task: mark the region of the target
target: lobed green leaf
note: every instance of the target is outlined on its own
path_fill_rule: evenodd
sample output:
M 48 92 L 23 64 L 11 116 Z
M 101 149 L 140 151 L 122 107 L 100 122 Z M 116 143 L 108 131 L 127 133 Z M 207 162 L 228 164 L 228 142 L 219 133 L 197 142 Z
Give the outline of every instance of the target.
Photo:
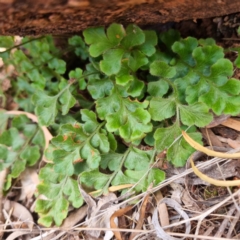
M 156 121 L 161 121 L 165 119 L 170 118 L 175 115 L 176 111 L 176 100 L 173 95 L 172 97 L 167 98 L 153 97 L 150 102 L 150 104 L 149 113 L 151 114 L 151 118 Z
M 86 186 L 90 188 L 93 188 L 97 190 L 103 189 L 106 185 L 111 176 L 111 175 L 104 174 L 100 172 L 98 171 L 100 170 L 95 169 L 95 170 L 83 172 L 80 176 L 80 182 Z
M 54 222 L 57 226 L 60 226 L 67 215 L 70 202 L 75 208 L 80 207 L 83 203 L 83 199 L 79 190 L 77 180 L 66 176 L 65 174 L 61 174 L 57 173 L 53 170 L 53 165 L 48 164 L 40 170 L 39 177 L 42 182 L 38 186 L 38 194 L 43 194 L 48 200 L 37 199 L 36 204 L 35 211 L 39 213 L 40 217 L 38 222 L 48 227 Z
M 53 123 L 57 114 L 57 97 L 53 96 L 54 97 L 51 97 L 47 95 L 43 92 L 38 91 L 38 92 L 33 95 L 32 100 L 34 105 L 36 106 L 35 111 L 36 114 L 39 118 L 39 122 L 41 125 L 45 125 L 47 126 Z
M 96 105 L 99 118 L 102 119 L 106 119 L 107 123 L 106 126 L 108 131 L 113 132 L 119 130 L 120 136 L 129 142 L 143 138 L 148 131 L 149 133 L 152 129 L 152 124 L 150 123 L 151 119 L 150 115 L 147 110 L 145 110 L 148 104 L 146 101 L 142 103 L 125 98 L 123 98 L 118 94 L 116 88 L 109 97 L 103 98 L 97 100 L 97 105 Z
M 98 57 L 99 56 L 107 50 L 108 50 L 113 47 L 117 46 L 125 34 L 125 32 L 122 26 L 122 25 L 113 23 L 107 30 L 107 36 L 103 27 L 99 27 L 89 28 L 83 31 L 84 38 L 86 43 L 90 45 L 89 50 L 90 55 L 94 57 Z
M 194 125 L 198 127 L 203 127 L 209 124 L 213 119 L 213 117 L 211 113 L 209 113 L 209 109 L 206 104 L 200 103 L 194 103 L 196 104 L 185 106 L 187 105 L 178 105 L 179 110 L 180 112 L 180 116 L 181 122 L 185 125 L 190 126 Z
M 171 126 L 166 128 L 158 128 L 154 134 L 155 144 L 155 148 L 160 151 L 167 150 L 167 157 L 168 161 L 171 161 L 174 165 L 179 167 L 183 166 L 190 155 L 195 151 L 181 136 L 181 130 L 180 126 L 176 123 Z M 194 132 L 188 134 L 195 140 L 200 143 L 201 143 L 201 134 L 199 133 Z

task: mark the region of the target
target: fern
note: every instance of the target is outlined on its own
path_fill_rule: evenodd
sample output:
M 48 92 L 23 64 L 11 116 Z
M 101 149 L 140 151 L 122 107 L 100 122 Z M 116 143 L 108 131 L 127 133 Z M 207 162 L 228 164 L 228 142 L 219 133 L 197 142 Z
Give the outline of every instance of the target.
M 78 183 L 90 191 L 94 191 L 97 196 L 107 192 L 111 186 L 132 184 L 134 193 L 145 191 L 151 183 L 155 186 L 165 179 L 163 170 L 152 168 L 157 154 L 163 150 L 167 151 L 166 159 L 176 166 L 183 166 L 189 156 L 194 150 L 181 137 L 181 130 L 187 128 L 191 137 L 201 144 L 201 134 L 197 131 L 197 127 L 204 127 L 212 121 L 214 115 L 227 114 L 236 115 L 240 113 L 240 82 L 233 78 L 233 64 L 224 57 L 224 49 L 216 45 L 213 39 L 197 39 L 190 37 L 183 39 L 177 31 L 173 30 L 159 34 L 153 31 L 144 31 L 135 25 L 130 25 L 125 29 L 122 25 L 114 23 L 106 29 L 102 27 L 89 28 L 83 31 L 83 37 L 77 36 L 68 39 L 68 46 L 65 50 L 70 56 L 74 55 L 80 60 L 73 67 L 68 63 L 69 59 L 54 45 L 54 39 L 50 36 L 42 37 L 37 39 L 23 38 L 20 45 L 15 45 L 13 37 L 0 37 L 0 47 L 10 48 L 0 54 L 6 66 L 12 64 L 15 68 L 15 74 L 7 77 L 16 80 L 9 92 L 1 92 L 6 95 L 11 93 L 21 109 L 35 112 L 41 125 L 50 127 L 56 134 L 45 154 L 50 162 L 41 168 L 39 175 L 40 182 L 36 196 L 44 195 L 46 199 L 37 199 L 35 211 L 40 215 L 39 223 L 46 226 L 54 224 L 60 226 L 67 215 L 70 206 L 77 208 L 83 204 L 83 199 L 78 188 Z M 1 170 L 9 168 L 9 177 L 4 190 L 7 191 L 11 186 L 11 180 L 18 177 L 25 168 L 38 163 L 44 151 L 43 136 L 39 127 L 24 116 L 9 118 L 1 112 L 0 123 L 0 150 L 2 158 L 0 165 Z M 239 56 L 234 63 L 239 68 Z

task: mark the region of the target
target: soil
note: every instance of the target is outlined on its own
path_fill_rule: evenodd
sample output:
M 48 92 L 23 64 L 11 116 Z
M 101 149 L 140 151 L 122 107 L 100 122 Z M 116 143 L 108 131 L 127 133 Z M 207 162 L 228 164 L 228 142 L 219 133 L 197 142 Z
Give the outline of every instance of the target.
M 206 1 L 180 0 L 114 0 L 108 1 L 104 0 L 100 1 L 94 0 L 35 0 L 34 2 L 29 0 L 0 0 L 0 23 L 0 35 L 30 35 L 61 34 L 78 33 L 91 26 L 107 26 L 114 22 L 120 23 L 126 26 L 132 22 L 141 27 L 151 24 L 164 28 L 166 23 L 172 23 L 190 19 L 201 19 L 230 14 L 240 12 L 240 4 L 238 0 L 210 0 Z M 187 29 L 190 29 L 187 23 Z

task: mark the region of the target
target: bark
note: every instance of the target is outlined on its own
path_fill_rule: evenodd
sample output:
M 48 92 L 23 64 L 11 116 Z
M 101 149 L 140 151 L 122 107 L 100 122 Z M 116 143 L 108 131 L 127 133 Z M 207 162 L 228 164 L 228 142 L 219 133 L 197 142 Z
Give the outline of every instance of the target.
M 190 19 L 200 19 L 226 15 L 233 13 L 240 12 L 240 0 L 108 0 L 31 0 L 0 0 L 0 35 L 32 35 L 77 33 L 90 26 L 110 25 L 113 22 L 121 23 L 125 25 L 132 23 L 138 24 L 140 26 L 163 25 L 169 22 L 177 22 Z

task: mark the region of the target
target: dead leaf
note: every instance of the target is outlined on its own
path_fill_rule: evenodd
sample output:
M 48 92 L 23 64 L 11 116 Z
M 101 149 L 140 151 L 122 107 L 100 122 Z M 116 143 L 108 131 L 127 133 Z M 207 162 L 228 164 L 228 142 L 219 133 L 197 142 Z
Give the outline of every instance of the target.
M 160 222 L 162 227 L 170 225 L 169 224 L 169 218 L 168 211 L 167 207 L 165 203 L 162 203 L 158 205 L 158 213 Z M 160 202 L 163 198 L 161 191 L 159 190 L 155 195 L 157 203 L 158 202 Z
M 40 181 L 39 180 L 38 175 L 36 171 L 36 169 L 32 168 L 26 168 L 21 174 L 20 176 L 22 188 L 21 190 L 21 194 L 19 198 L 19 200 L 26 200 L 24 199 L 30 200 L 33 196 L 35 192 L 36 188 Z
M 229 137 L 227 140 L 228 145 L 233 148 L 236 149 L 240 148 L 240 141 L 230 139 Z
M 180 204 L 182 203 L 181 198 L 182 198 L 183 190 L 184 190 L 182 186 L 180 186 L 182 185 L 174 182 L 173 182 L 171 183 L 170 184 L 170 185 L 173 190 L 171 192 L 171 198 L 178 202 Z
M 5 239 L 8 240 L 20 239 L 22 238 L 17 238 L 21 236 L 30 234 L 30 232 L 16 231 L 12 233 Z
M 26 222 L 26 223 L 30 229 L 31 230 L 32 230 L 34 223 L 33 217 L 32 216 L 30 212 L 24 206 L 17 202 L 8 200 L 5 200 L 4 204 L 4 208 L 8 213 L 12 208 L 12 216 L 13 216 L 17 219 L 22 220 L 20 221 Z
M 228 118 L 227 120 L 221 123 L 222 125 L 238 131 L 240 131 L 240 121 L 236 120 L 232 118 Z
M 212 122 L 205 127 L 208 128 L 212 128 L 221 124 L 223 124 L 221 123 L 225 121 L 231 116 L 229 115 L 221 115 L 219 116 L 214 116 L 214 118 Z
M 110 228 L 110 224 L 109 220 L 113 213 L 120 208 L 116 205 L 112 205 L 114 201 L 117 201 L 117 196 L 113 193 L 109 193 L 108 195 L 104 196 L 99 200 L 98 201 L 94 199 L 79 186 L 80 191 L 84 199 L 88 206 L 87 214 L 88 216 L 87 223 L 89 228 L 95 228 L 93 227 L 104 228 Z M 88 231 L 87 234 L 92 237 L 99 238 L 101 231 Z M 106 231 L 105 234 L 104 240 L 110 240 L 113 236 L 113 232 L 111 231 Z
M 114 212 L 111 217 L 110 220 L 110 227 L 113 228 L 118 228 L 118 227 L 114 221 L 115 218 L 122 216 L 133 208 L 133 206 L 128 206 L 124 208 Z M 122 240 L 122 239 L 121 235 L 119 231 L 113 231 L 115 236 L 117 240 Z
M 7 78 L 6 78 L 2 80 L 1 84 L 1 88 L 3 92 L 5 92 L 9 90 L 12 86 L 11 85 L 11 80 Z
M 191 197 L 188 190 L 184 190 L 183 192 L 182 201 L 187 209 L 192 211 L 201 212 L 201 208 L 198 205 Z
M 87 205 L 85 205 L 76 210 L 70 213 L 70 214 L 64 221 L 61 227 L 61 229 L 65 229 L 65 228 L 67 229 L 74 226 L 75 225 L 84 218 L 87 214 Z
M 158 219 L 158 211 L 157 207 L 154 211 L 152 218 L 152 223 L 156 231 L 157 236 L 162 239 L 167 240 L 176 240 L 176 238 L 172 237 L 163 230 L 162 226 L 160 226 Z M 189 218 L 187 214 L 183 211 L 181 205 L 174 200 L 169 198 L 163 198 L 158 204 L 164 203 L 177 211 L 179 215 L 181 215 L 184 220 L 188 220 Z M 185 232 L 186 235 L 190 233 L 191 227 L 190 221 L 186 221 L 185 224 L 186 227 Z
M 220 136 L 216 135 L 220 142 L 221 141 L 223 143 L 227 143 L 227 138 Z
M 202 130 L 201 128 L 201 131 L 208 144 L 208 145 L 213 146 L 223 147 L 223 145 L 216 135 L 214 134 L 212 130 L 207 128 L 203 128 Z

